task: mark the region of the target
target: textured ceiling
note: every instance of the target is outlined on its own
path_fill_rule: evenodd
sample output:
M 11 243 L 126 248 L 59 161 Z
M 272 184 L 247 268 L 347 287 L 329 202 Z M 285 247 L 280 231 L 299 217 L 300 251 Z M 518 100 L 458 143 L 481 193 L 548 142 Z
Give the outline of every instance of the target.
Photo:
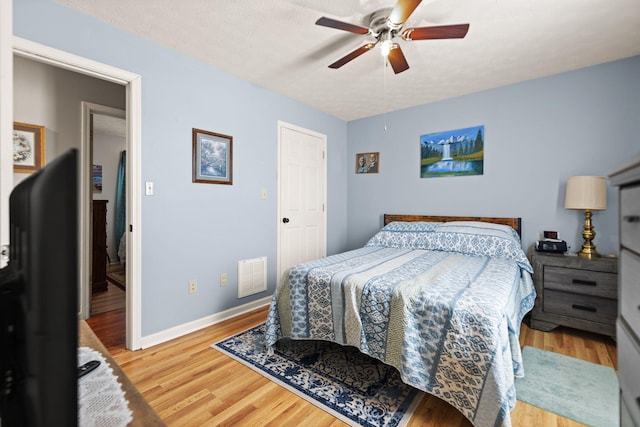
M 469 23 L 471 27 L 465 39 L 445 40 L 399 41 L 411 69 L 395 76 L 376 48 L 338 69 L 328 69 L 328 65 L 365 43 L 367 37 L 315 25 L 315 21 L 322 16 L 365 26 L 363 19 L 374 10 L 394 6 L 396 0 L 137 0 L 55 0 L 58 2 L 167 47 L 198 59 L 215 67 L 347 121 L 466 94 L 640 54 L 640 0 L 426 0 L 420 3 L 404 27 Z
M 122 118 L 118 118 L 100 114 L 93 114 L 93 128 L 94 134 L 98 134 L 110 136 L 125 139 L 126 137 L 126 120 Z

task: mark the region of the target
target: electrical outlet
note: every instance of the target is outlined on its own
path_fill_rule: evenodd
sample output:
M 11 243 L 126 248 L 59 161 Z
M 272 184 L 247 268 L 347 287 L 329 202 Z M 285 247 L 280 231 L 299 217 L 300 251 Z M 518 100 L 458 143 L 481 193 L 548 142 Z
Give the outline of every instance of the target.
M 189 293 L 195 293 L 197 290 L 197 284 L 196 280 L 190 280 L 189 283 Z
M 226 286 L 227 284 L 227 273 L 222 273 L 220 276 L 220 286 Z

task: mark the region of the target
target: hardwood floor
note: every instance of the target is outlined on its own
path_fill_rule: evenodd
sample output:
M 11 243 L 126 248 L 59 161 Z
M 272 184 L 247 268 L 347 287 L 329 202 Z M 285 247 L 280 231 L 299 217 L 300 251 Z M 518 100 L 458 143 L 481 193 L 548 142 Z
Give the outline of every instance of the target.
M 124 309 L 109 312 L 93 317 L 88 323 L 132 381 L 163 420 L 170 426 L 207 426 L 222 425 L 277 426 L 342 426 L 346 424 L 291 393 L 240 363 L 209 347 L 213 343 L 264 321 L 266 317 L 266 307 L 150 348 L 133 352 L 124 349 Z M 612 338 L 562 327 L 547 333 L 531 329 L 523 324 L 520 337 L 521 346 L 527 345 L 571 356 L 617 369 L 617 354 L 615 342 Z M 409 423 L 408 427 L 429 426 L 471 426 L 470 422 L 451 406 L 436 398 L 426 394 Z M 542 426 L 573 427 L 581 424 L 519 401 L 511 414 L 513 426 Z
M 125 291 L 112 283 L 108 283 L 107 291 L 95 292 L 92 295 L 91 312 L 91 316 L 119 309 L 125 307 L 125 301 L 126 295 Z

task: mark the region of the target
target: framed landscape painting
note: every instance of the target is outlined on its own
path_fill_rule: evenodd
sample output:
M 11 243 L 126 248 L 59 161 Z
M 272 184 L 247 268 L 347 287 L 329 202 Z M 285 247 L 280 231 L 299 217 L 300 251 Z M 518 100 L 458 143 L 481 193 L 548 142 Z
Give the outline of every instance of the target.
M 192 128 L 192 155 L 193 183 L 223 184 L 232 185 L 232 137 L 230 136 Z
M 485 141 L 484 126 L 477 126 L 461 129 L 420 135 L 420 178 L 455 176 L 483 175 L 484 167 L 484 147 Z

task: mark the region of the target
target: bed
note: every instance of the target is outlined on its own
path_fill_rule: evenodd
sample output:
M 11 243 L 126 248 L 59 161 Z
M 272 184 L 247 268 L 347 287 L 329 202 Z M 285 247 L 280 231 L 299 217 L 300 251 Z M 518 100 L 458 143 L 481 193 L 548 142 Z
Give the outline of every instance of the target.
M 531 277 L 532 268 L 520 245 L 520 218 L 454 217 L 386 214 L 383 228 L 373 236 L 364 247 L 297 265 L 284 274 L 273 295 L 266 323 L 265 341 L 270 352 L 280 338 L 323 340 L 356 347 L 362 352 L 398 369 L 404 382 L 451 404 L 476 426 L 511 426 L 510 412 L 516 404 L 515 377 L 523 376 L 522 356 L 518 338 L 522 317 L 534 307 L 535 291 Z

